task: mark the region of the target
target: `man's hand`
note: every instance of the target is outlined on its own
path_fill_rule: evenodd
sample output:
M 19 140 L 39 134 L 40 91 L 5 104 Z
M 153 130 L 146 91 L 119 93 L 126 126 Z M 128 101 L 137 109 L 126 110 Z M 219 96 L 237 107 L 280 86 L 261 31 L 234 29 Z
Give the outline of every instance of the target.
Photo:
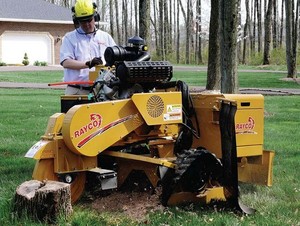
M 102 57 L 96 57 L 91 60 L 92 61 L 87 61 L 85 64 L 90 68 L 91 68 L 97 65 L 102 64 L 103 64 L 103 62 L 101 58 Z

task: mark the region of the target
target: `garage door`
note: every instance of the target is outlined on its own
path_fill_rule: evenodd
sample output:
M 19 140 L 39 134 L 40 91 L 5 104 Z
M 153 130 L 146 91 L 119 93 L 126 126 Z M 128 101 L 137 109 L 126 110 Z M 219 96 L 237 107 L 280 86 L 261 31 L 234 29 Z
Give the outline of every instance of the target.
M 7 64 L 22 64 L 23 59 L 26 52 L 29 59 L 28 59 L 31 65 L 33 65 L 35 61 L 43 62 L 47 62 L 49 64 L 53 64 L 53 44 L 52 46 L 53 41 L 48 33 L 24 32 L 7 32 L 7 31 L 2 34 L 1 39 L 1 61 Z

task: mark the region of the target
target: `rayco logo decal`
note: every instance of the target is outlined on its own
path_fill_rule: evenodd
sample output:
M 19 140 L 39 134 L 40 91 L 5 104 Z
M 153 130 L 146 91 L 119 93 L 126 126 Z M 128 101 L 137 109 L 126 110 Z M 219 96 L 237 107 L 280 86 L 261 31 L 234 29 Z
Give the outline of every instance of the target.
M 95 128 L 99 128 L 101 126 L 102 120 L 102 116 L 99 114 L 90 114 L 90 122 L 74 132 L 74 137 L 76 138 L 81 136 L 91 130 Z
M 237 123 L 236 126 L 236 132 L 237 134 L 246 133 L 256 133 L 254 132 L 253 131 L 253 130 L 255 126 L 255 120 L 251 117 L 249 117 L 247 122 L 241 123 Z
M 90 141 L 97 136 L 102 134 L 110 129 L 114 128 L 116 126 L 126 122 L 127 121 L 128 121 L 135 118 L 137 116 L 135 115 L 130 115 L 116 120 L 108 124 L 103 126 L 103 127 L 98 129 L 94 132 L 89 135 L 81 140 L 78 144 L 77 147 L 80 148 L 82 147 Z M 101 125 L 101 122 L 100 123 Z

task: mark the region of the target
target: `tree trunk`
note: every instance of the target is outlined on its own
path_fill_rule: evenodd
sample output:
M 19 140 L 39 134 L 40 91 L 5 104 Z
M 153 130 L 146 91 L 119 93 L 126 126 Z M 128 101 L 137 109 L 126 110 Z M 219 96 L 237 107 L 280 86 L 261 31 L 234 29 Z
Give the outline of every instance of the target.
M 173 21 L 173 16 L 172 18 L 173 14 L 172 13 L 174 9 L 172 7 L 172 0 L 169 0 L 169 15 L 168 32 L 168 53 L 169 55 L 173 53 L 174 52 L 173 45 L 173 40 L 172 31 L 174 26 Z
M 115 28 L 114 19 L 115 15 L 114 14 L 113 4 L 113 0 L 110 0 L 109 3 L 110 15 L 109 13 L 110 17 L 110 33 L 113 38 L 114 38 L 115 34 L 114 36 L 114 26 Z
M 257 1 L 259 0 L 255 0 L 255 2 L 253 10 L 252 9 L 253 15 L 253 31 L 251 45 L 251 52 L 254 56 L 256 52 L 256 20 L 257 22 L 256 17 L 257 19 L 256 12 L 257 12 L 256 9 L 256 1 Z
M 42 182 L 35 180 L 31 180 L 23 183 L 17 188 L 13 202 L 13 210 L 18 217 L 27 217 L 44 222 L 52 224 L 56 223 L 59 217 L 68 217 L 72 212 L 70 184 L 54 181 L 50 181 Z
M 160 56 L 159 44 L 158 43 L 159 37 L 158 33 L 157 18 L 157 13 L 156 0 L 153 0 L 153 19 L 151 19 L 153 25 L 155 40 L 155 48 L 156 56 Z M 150 43 L 149 44 L 150 46 Z
M 139 34 L 139 29 L 138 26 L 139 28 L 138 23 L 139 25 L 138 20 L 138 15 L 139 14 L 135 13 L 135 34 Z M 135 12 L 137 12 L 138 6 L 138 0 L 134 0 L 135 8 Z
M 195 56 L 195 60 L 197 64 L 201 64 L 203 63 L 202 54 L 202 40 L 201 36 L 202 26 L 201 22 L 202 24 L 201 0 L 197 0 L 196 9 L 196 47 Z
M 285 2 L 286 10 L 286 57 L 288 74 L 287 77 L 290 78 L 296 78 L 297 76 L 296 63 L 296 57 L 297 49 L 296 51 L 297 45 L 297 36 L 298 16 L 299 16 L 298 7 L 299 0 L 297 2 L 297 8 L 295 18 L 293 14 L 294 8 L 294 3 L 286 0 Z
M 209 31 L 209 46 L 208 61 L 207 80 L 206 89 L 209 90 L 220 90 L 221 88 L 221 81 L 220 60 L 220 5 L 219 0 L 211 0 L 211 13 Z
M 238 1 L 238 7 L 237 5 L 238 9 L 237 28 L 237 49 L 238 65 L 241 61 L 242 63 L 242 22 L 241 9 L 241 5 L 240 1 Z
M 146 42 L 150 44 L 150 2 L 147 0 L 139 0 L 139 19 L 140 17 L 139 24 L 139 36 L 145 40 Z
M 264 48 L 264 52 L 263 65 L 269 65 L 270 63 L 271 41 L 272 43 L 272 20 L 273 4 L 273 0 L 269 0 L 268 5 L 266 17 L 265 22 L 265 35 Z
M 238 85 L 237 68 L 237 29 L 238 7 L 237 0 L 221 0 L 221 60 L 221 93 L 238 93 L 239 89 Z
M 279 43 L 280 47 L 282 47 L 283 41 L 283 32 L 284 18 L 283 20 L 284 16 L 284 12 L 285 0 L 282 0 L 281 11 L 281 15 L 280 30 L 280 38 Z
M 190 22 L 191 21 L 190 14 L 190 4 L 191 0 L 187 0 L 187 14 L 186 31 L 186 40 L 185 45 L 186 43 L 185 58 L 185 63 L 188 64 L 190 63 L 190 39 L 191 35 Z
M 278 15 L 278 0 L 274 0 L 273 5 L 273 27 L 272 25 L 273 31 L 273 47 L 275 50 L 278 46 L 278 36 L 277 32 L 278 33 L 277 29 L 278 25 L 277 21 Z
M 245 0 L 246 16 L 246 21 L 244 27 L 244 36 L 243 43 L 244 41 L 243 48 L 243 58 L 242 63 L 245 64 L 246 64 L 247 53 L 248 47 L 248 41 L 246 40 L 250 40 L 248 36 L 250 35 L 248 33 L 250 24 L 249 7 L 249 0 Z
M 104 21 L 105 20 L 106 6 L 105 8 L 106 4 L 106 0 L 102 0 L 102 4 L 100 16 L 102 18 L 99 20 Z
M 119 20 L 119 13 L 118 0 L 115 0 L 115 4 L 116 20 L 116 25 L 117 37 L 117 41 L 118 39 L 117 43 L 121 44 L 121 32 Z
M 122 25 L 123 30 L 122 34 L 123 34 L 122 42 L 123 44 L 127 44 L 127 41 L 129 37 L 128 32 L 128 10 L 127 5 L 128 7 L 128 2 L 127 0 L 123 0 L 122 3 L 123 3 L 122 6 L 123 22 L 123 27 Z
M 164 43 L 164 51 L 165 49 L 164 55 L 166 56 L 170 53 L 169 38 L 169 25 L 168 10 L 168 6 L 167 1 L 164 1 L 163 4 L 163 13 L 164 17 L 163 15 L 164 31 L 163 29 L 164 33 L 164 41 L 163 39 Z
M 180 13 L 179 8 L 179 1 L 181 0 L 177 0 L 177 30 L 176 34 L 177 32 L 176 51 L 176 60 L 177 64 L 180 63 L 180 28 L 179 17 Z
M 257 10 L 257 27 L 258 31 L 257 29 L 258 46 L 258 52 L 261 52 L 262 50 L 262 21 L 261 4 L 261 0 L 256 0 L 257 4 L 256 8 Z
M 165 39 L 164 35 L 164 31 L 165 27 L 164 29 L 163 17 L 164 13 L 163 8 L 163 2 L 164 2 L 163 0 L 159 0 L 159 7 L 158 5 L 159 13 L 159 38 L 160 36 L 159 44 L 160 44 L 159 48 L 161 59 L 161 60 L 165 60 L 165 55 L 163 54 L 165 54 L 164 37 Z

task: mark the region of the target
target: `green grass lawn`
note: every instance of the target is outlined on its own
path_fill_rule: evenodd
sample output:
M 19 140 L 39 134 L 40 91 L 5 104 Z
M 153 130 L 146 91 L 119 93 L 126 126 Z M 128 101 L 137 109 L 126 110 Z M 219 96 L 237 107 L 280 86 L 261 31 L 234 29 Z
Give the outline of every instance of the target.
M 241 88 L 296 88 L 296 89 L 300 88 L 300 84 L 294 82 L 288 81 L 284 81 L 281 79 L 286 78 L 286 74 L 282 73 L 262 72 L 238 72 L 239 79 L 239 83 Z M 0 72 L 0 82 L 24 82 L 49 83 L 62 82 L 63 72 L 61 71 L 46 71 L 24 72 Z M 177 71 L 175 70 L 173 74 L 173 80 L 182 80 L 186 82 L 192 86 L 206 86 L 207 74 L 205 71 Z
M 247 205 L 254 208 L 258 211 L 252 216 L 244 216 L 236 215 L 229 211 L 217 212 L 212 208 L 203 207 L 190 209 L 176 208 L 169 208 L 162 212 L 151 213 L 148 217 L 147 225 L 236 225 L 300 225 L 300 146 L 298 140 L 300 136 L 300 122 L 299 118 L 300 112 L 300 96 L 265 96 L 265 103 L 266 116 L 265 121 L 265 148 L 275 150 L 273 187 L 269 187 L 241 184 L 241 199 Z M 11 203 L 16 187 L 26 180 L 30 180 L 34 165 L 34 159 L 23 158 L 26 152 L 40 137 L 44 132 L 49 116 L 60 110 L 59 98 L 63 91 L 59 90 L 5 89 L 0 89 L 1 112 L 0 117 L 0 173 L 1 177 L 0 184 L 0 225 L 43 225 L 26 219 L 15 219 L 11 212 Z M 98 213 L 80 202 L 73 206 L 74 212 L 68 221 L 61 219 L 58 225 L 140 225 L 133 219 L 128 219 L 125 215 L 105 212 Z

